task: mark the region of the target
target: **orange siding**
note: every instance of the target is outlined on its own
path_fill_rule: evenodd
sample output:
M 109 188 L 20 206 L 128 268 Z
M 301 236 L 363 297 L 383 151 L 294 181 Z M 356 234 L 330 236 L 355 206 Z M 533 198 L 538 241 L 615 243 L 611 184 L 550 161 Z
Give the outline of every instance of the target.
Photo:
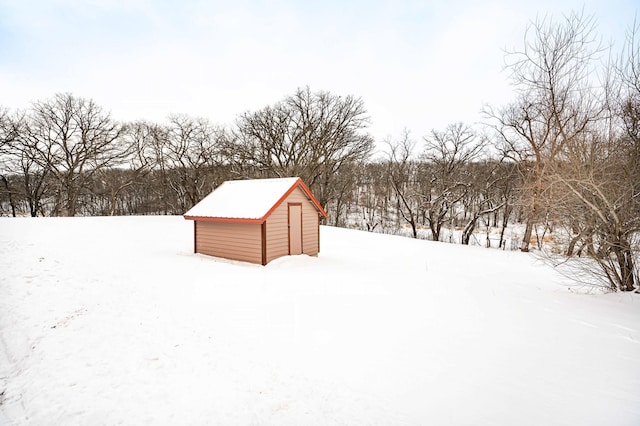
M 296 188 L 272 213 L 267 220 L 267 254 L 266 258 L 267 262 L 279 257 L 289 255 L 288 227 L 287 216 L 288 218 L 288 203 L 302 203 L 303 237 L 303 253 L 310 255 L 318 255 L 318 250 L 319 239 L 318 230 L 318 211 L 300 188 Z
M 266 222 L 267 224 L 267 246 L 267 254 L 266 258 L 267 262 L 279 257 L 284 256 L 289 254 L 288 241 L 288 224 L 287 219 L 288 215 L 287 204 L 287 200 L 285 200 L 276 208 L 268 218 Z M 297 189 L 290 196 L 297 193 L 298 189 Z
M 213 256 L 262 264 L 261 224 L 253 224 L 218 222 L 195 221 L 196 231 L 196 252 Z
M 318 212 L 315 207 L 309 202 L 303 204 L 303 213 L 302 211 L 303 219 L 303 253 L 314 256 L 318 254 L 319 250 L 319 227 L 318 229 L 319 219 Z

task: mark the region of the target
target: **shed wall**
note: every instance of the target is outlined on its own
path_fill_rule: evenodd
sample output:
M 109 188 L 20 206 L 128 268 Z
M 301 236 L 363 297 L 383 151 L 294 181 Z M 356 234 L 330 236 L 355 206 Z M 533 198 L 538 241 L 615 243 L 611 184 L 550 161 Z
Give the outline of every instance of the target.
M 254 224 L 219 222 L 199 221 L 195 220 L 195 252 L 219 257 L 256 263 L 262 263 L 262 255 L 261 224 Z
M 272 213 L 267 219 L 266 224 L 267 245 L 266 243 L 267 252 L 266 261 L 268 262 L 276 258 L 289 254 L 288 215 L 288 203 L 302 203 L 302 250 L 304 254 L 313 255 L 317 255 L 319 251 L 319 219 L 318 212 L 300 188 L 296 188 Z

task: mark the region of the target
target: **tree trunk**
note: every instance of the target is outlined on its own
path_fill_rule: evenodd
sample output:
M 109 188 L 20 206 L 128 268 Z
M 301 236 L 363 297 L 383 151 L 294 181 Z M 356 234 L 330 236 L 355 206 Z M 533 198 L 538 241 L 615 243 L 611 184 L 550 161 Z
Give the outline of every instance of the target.
M 503 219 L 499 243 L 499 248 L 502 248 L 504 243 L 504 235 L 508 224 L 508 220 L 510 216 L 511 212 L 512 209 L 507 205 L 505 205 L 505 210 L 503 214 Z
M 340 217 L 340 212 L 342 208 L 342 199 L 343 198 L 339 197 L 338 198 L 336 201 L 335 215 L 334 222 L 334 226 L 337 227 L 338 227 L 340 222 L 339 223 Z
M 417 235 L 416 222 L 414 217 L 412 213 L 411 215 L 410 226 L 411 224 L 413 238 L 417 239 Z
M 38 203 L 32 200 L 31 197 L 30 197 L 28 201 L 30 212 L 31 217 L 36 217 L 39 209 L 39 207 Z
M 462 244 L 465 245 L 469 245 L 469 243 L 470 237 L 474 230 L 478 218 L 477 216 L 473 216 L 469 222 L 467 224 L 463 230 L 462 235 Z
M 633 254 L 629 245 L 629 244 L 624 241 L 620 241 L 620 246 L 615 251 L 617 261 L 620 271 L 620 281 L 619 286 L 621 291 L 631 291 L 635 290 L 636 284 L 635 274 L 633 260 Z
M 11 189 L 10 190 L 9 184 L 7 179 L 3 174 L 2 176 L 2 180 L 8 194 L 10 206 L 12 211 L 12 216 L 16 218 L 16 208 Z
M 534 217 L 534 211 L 532 210 L 531 214 L 528 216 L 525 230 L 521 244 L 520 250 L 523 252 L 529 252 L 530 241 L 531 239 L 533 227 Z
M 71 217 L 75 216 L 76 204 L 76 200 L 73 194 L 72 193 L 68 193 L 67 195 L 67 199 L 65 205 L 65 210 L 64 215 L 67 216 Z
M 568 257 L 572 257 L 577 243 L 583 235 L 580 232 L 579 234 L 573 237 L 570 241 L 567 248 L 565 255 Z
M 433 221 L 430 220 L 429 222 L 429 226 L 432 234 L 432 240 L 435 241 L 439 241 L 439 231 L 436 225 Z

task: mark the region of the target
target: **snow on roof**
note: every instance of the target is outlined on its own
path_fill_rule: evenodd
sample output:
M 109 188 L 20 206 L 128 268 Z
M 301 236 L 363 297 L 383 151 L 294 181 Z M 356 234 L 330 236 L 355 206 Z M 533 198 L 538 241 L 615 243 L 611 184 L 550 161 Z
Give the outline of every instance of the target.
M 284 178 L 226 181 L 186 213 L 184 216 L 238 219 L 262 219 L 269 211 L 293 186 L 302 181 L 297 177 Z

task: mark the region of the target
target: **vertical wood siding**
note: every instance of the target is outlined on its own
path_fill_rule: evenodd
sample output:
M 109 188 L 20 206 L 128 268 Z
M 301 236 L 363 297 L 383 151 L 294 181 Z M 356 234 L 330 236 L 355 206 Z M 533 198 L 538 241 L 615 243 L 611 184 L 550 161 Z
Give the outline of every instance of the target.
M 262 251 L 261 224 L 228 223 L 219 222 L 195 221 L 196 252 L 213 256 L 262 264 Z
M 317 255 L 319 251 L 319 240 L 318 229 L 319 219 L 317 210 L 309 200 L 300 188 L 296 188 L 272 213 L 267 220 L 267 226 L 266 230 L 267 240 L 267 254 L 266 258 L 267 262 L 279 257 L 289 255 L 288 226 L 287 220 L 288 214 L 288 203 L 302 203 L 302 213 L 303 253 L 310 255 Z

